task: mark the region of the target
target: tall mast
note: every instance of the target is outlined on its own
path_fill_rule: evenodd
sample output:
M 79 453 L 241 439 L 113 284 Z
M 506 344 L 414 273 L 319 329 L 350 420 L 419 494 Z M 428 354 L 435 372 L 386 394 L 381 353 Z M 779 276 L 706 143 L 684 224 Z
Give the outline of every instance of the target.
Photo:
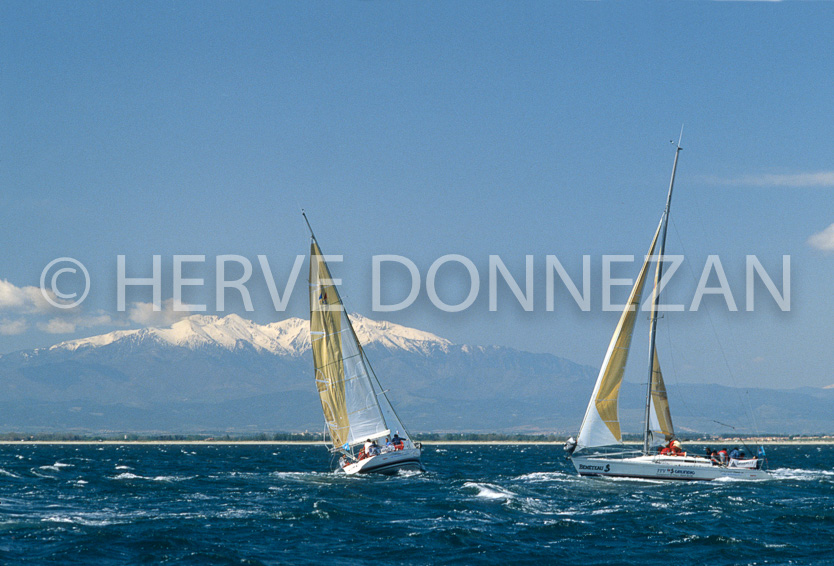
M 314 233 L 307 217 L 306 218 L 306 213 L 304 209 L 302 209 L 301 212 L 310 233 L 312 240 L 316 240 Z
M 663 226 L 661 235 L 655 279 L 652 294 L 652 304 L 650 322 L 647 392 L 644 419 L 644 427 L 643 450 L 644 455 L 649 455 L 650 419 L 651 397 L 653 385 L 653 376 L 656 341 L 657 316 L 659 300 L 658 285 L 662 277 L 663 267 L 662 258 L 664 254 L 671 200 L 679 154 L 681 150 L 682 128 L 681 135 L 677 144 L 665 209 L 663 215 Z

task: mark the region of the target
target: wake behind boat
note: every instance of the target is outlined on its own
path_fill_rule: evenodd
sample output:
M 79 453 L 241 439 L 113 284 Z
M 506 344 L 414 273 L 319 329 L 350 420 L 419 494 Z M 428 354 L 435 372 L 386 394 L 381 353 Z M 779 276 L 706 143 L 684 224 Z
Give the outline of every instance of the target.
M 657 261 L 651 306 L 649 341 L 648 382 L 643 427 L 643 444 L 641 452 L 626 450 L 622 442 L 618 410 L 618 397 L 631 343 L 631 339 L 650 262 L 657 246 L 659 259 L 664 256 L 667 227 L 676 170 L 681 147 L 679 142 L 676 149 L 671 179 L 665 207 L 647 255 L 610 343 L 585 414 L 577 439 L 570 438 L 564 446 L 579 475 L 682 480 L 713 480 L 718 478 L 763 479 L 770 477 L 763 468 L 764 459 L 742 457 L 740 453 L 734 453 L 732 458 L 715 455 L 701 456 L 687 454 L 676 439 L 667 396 L 656 348 L 656 333 L 659 298 L 658 282 L 662 280 L 663 261 Z M 757 456 L 764 456 L 764 451 L 760 448 Z
M 369 473 L 393 474 L 402 469 L 422 470 L 421 457 L 421 444 L 413 442 L 392 407 L 373 370 L 357 337 L 306 216 L 302 213 L 311 233 L 310 274 L 310 333 L 315 371 L 315 378 L 331 443 L 330 451 L 340 455 L 339 466 L 346 474 Z

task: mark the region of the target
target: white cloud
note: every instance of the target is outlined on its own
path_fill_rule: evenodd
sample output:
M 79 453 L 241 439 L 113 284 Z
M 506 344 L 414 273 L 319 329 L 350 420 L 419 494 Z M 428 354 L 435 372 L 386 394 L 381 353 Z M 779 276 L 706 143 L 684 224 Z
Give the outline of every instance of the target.
M 86 314 L 80 306 L 66 309 L 58 308 L 46 300 L 39 287 L 31 286 L 18 287 L 6 280 L 0 280 L 0 314 L 17 315 L 17 318 L 0 318 L 0 335 L 8 335 L 21 334 L 29 330 L 32 325 L 40 331 L 55 334 L 73 333 L 80 328 L 89 328 L 99 326 L 125 326 L 125 321 L 116 321 L 109 315 L 101 310 L 93 314 Z M 56 303 L 66 302 L 57 298 L 52 292 L 48 292 L 51 299 Z
M 812 235 L 808 238 L 807 243 L 814 248 L 825 251 L 834 251 L 834 223 L 822 231 Z
M 173 299 L 168 299 L 162 302 L 161 311 L 154 311 L 154 307 L 153 303 L 148 303 L 136 302 L 131 305 L 128 311 L 128 317 L 130 321 L 145 326 L 169 326 L 179 320 L 194 313 L 187 311 L 174 311 L 174 303 Z
M 107 314 L 99 311 L 98 314 L 90 316 L 71 313 L 67 316 L 55 317 L 46 322 L 39 322 L 36 327 L 41 331 L 53 334 L 59 334 L 74 333 L 77 329 L 90 328 L 100 326 L 125 326 L 125 322 L 115 321 Z
M 31 286 L 19 287 L 5 280 L 0 280 L 0 315 L 9 315 L 9 318 L 0 318 L 0 335 L 12 335 L 21 334 L 33 328 L 51 334 L 66 334 L 73 333 L 81 329 L 108 326 L 127 326 L 129 322 L 144 326 L 157 326 L 166 327 L 194 313 L 188 311 L 174 310 L 175 304 L 173 298 L 163 301 L 160 311 L 154 311 L 152 303 L 135 302 L 129 306 L 127 313 L 122 313 L 116 318 L 101 310 L 91 314 L 85 313 L 82 306 L 65 309 L 57 308 L 46 300 L 39 287 Z M 50 292 L 50 297 L 58 303 L 62 302 Z
M 122 321 L 113 320 L 110 315 L 102 312 L 103 311 L 98 311 L 97 315 L 77 317 L 74 322 L 80 327 L 85 328 L 100 326 L 124 326 L 127 324 Z
M 2 319 L 0 322 L 0 335 L 16 335 L 24 333 L 28 328 L 28 323 L 23 319 L 10 320 L 6 319 Z
M 70 320 L 57 318 L 54 318 L 45 323 L 41 322 L 37 323 L 37 328 L 42 331 L 52 334 L 62 334 L 75 332 L 76 328 L 76 324 Z
M 834 188 L 834 171 L 822 171 L 817 172 L 786 174 L 756 174 L 744 175 L 734 178 L 725 178 L 711 177 L 706 179 L 714 184 L 729 185 L 740 185 L 764 187 L 793 187 L 797 188 L 818 187 L 830 187 Z
M 0 280 L 0 311 L 9 311 L 27 313 L 46 312 L 53 308 L 45 299 L 39 287 L 30 286 L 18 287 L 6 280 Z

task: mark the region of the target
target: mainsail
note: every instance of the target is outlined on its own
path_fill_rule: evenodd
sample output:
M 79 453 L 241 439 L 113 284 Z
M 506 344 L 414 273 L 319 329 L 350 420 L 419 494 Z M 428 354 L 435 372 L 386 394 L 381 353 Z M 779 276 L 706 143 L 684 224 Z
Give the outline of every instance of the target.
M 646 257 L 610 343 L 594 388 L 577 440 L 577 448 L 585 448 L 618 444 L 622 441 L 618 410 L 618 397 L 629 352 L 633 330 L 650 261 L 654 252 L 663 221 L 661 219 Z
M 652 437 L 651 445 L 656 445 L 668 443 L 674 436 L 674 430 L 665 385 L 663 380 L 657 353 L 655 349 L 653 367 L 652 372 L 653 376 L 652 381 L 649 431 Z
M 334 449 L 348 451 L 353 446 L 394 432 L 398 432 L 406 440 L 407 434 L 382 391 L 377 391 L 374 386 L 376 380 L 364 354 L 317 242 L 313 236 L 310 255 L 310 332 L 315 371 L 315 379 L 321 402 L 327 427 Z

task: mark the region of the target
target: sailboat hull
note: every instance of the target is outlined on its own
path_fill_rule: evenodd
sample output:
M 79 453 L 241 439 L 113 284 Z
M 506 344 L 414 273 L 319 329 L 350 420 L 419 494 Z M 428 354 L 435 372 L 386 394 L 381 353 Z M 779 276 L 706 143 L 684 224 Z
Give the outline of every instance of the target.
M 423 470 L 420 458 L 422 451 L 418 448 L 387 452 L 357 461 L 342 468 L 347 475 L 359 474 L 376 473 L 390 475 L 395 474 L 400 470 Z
M 661 456 L 641 456 L 629 458 L 614 458 L 573 456 L 572 461 L 578 473 L 583 476 L 600 476 L 626 478 L 689 481 L 709 481 L 721 478 L 727 478 L 741 480 L 762 480 L 770 477 L 766 471 L 752 467 L 739 467 L 749 465 L 752 461 L 731 462 L 730 466 L 713 465 L 707 458 L 680 456 Z

